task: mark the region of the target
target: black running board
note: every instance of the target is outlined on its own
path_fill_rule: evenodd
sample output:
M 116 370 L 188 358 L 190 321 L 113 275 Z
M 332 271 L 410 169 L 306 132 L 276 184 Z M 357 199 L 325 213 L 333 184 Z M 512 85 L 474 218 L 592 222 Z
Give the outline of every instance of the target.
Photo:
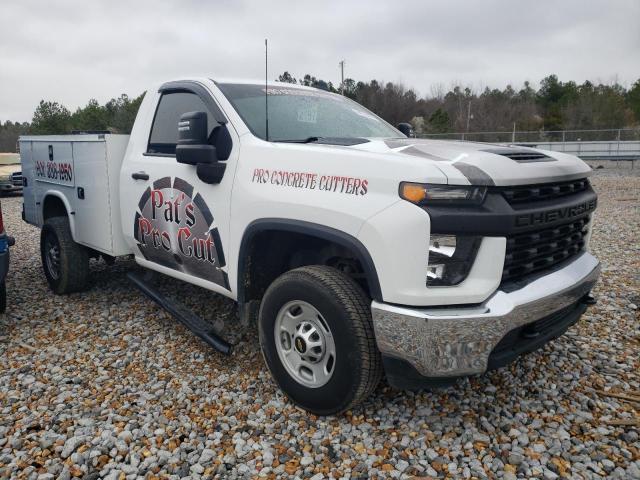
M 135 273 L 129 272 L 126 277 L 143 293 L 177 319 L 195 334 L 213 348 L 226 355 L 230 355 L 232 351 L 232 345 L 227 342 L 219 336 L 208 323 L 181 305 L 172 301 L 164 296 L 155 288 Z

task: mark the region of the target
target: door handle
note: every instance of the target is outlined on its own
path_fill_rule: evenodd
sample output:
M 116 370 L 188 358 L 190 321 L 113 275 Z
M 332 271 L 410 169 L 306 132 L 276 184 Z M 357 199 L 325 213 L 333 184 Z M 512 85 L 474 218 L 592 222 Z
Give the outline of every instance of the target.
M 140 172 L 135 172 L 131 174 L 131 177 L 135 180 L 149 180 L 149 175 L 146 173 L 142 171 Z

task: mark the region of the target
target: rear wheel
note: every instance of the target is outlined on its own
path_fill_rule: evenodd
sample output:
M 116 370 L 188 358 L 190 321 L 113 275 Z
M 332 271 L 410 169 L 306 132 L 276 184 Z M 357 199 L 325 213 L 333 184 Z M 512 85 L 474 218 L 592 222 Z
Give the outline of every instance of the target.
M 306 410 L 319 415 L 328 415 L 342 412 L 356 405 L 372 393 L 380 380 L 382 369 L 380 356 L 375 343 L 370 310 L 370 301 L 359 285 L 344 273 L 326 266 L 312 266 L 295 269 L 282 275 L 268 288 L 262 302 L 259 318 L 260 342 L 267 365 L 277 383 L 293 402 Z
M 45 275 L 52 290 L 58 294 L 62 294 L 80 291 L 86 289 L 89 272 L 89 257 L 87 249 L 73 241 L 67 217 L 51 217 L 44 222 L 41 234 L 41 257 Z

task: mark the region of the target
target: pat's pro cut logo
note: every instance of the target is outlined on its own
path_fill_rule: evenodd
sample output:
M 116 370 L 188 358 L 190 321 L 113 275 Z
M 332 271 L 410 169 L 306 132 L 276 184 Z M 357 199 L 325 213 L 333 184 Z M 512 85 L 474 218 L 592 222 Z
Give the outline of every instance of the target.
M 134 236 L 140 251 L 146 260 L 216 283 L 229 289 L 227 274 L 221 268 L 226 266 L 219 233 L 214 223 L 213 215 L 200 193 L 195 193 L 192 185 L 180 178 L 162 177 L 145 191 L 139 201 L 134 224 Z

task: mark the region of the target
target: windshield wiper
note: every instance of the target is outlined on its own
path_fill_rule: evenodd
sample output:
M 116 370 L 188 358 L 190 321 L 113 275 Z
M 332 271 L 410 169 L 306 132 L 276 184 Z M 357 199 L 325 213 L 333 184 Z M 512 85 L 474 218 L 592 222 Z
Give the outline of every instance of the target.
M 311 136 L 304 139 L 291 139 L 273 140 L 274 142 L 291 143 L 311 143 L 316 142 L 323 138 L 324 137 Z
M 294 143 L 299 143 L 303 144 L 310 143 L 314 143 L 328 145 L 351 146 L 366 143 L 370 141 L 370 140 L 366 138 L 352 137 L 316 137 L 312 136 L 305 139 L 277 140 L 271 140 L 275 142 Z

